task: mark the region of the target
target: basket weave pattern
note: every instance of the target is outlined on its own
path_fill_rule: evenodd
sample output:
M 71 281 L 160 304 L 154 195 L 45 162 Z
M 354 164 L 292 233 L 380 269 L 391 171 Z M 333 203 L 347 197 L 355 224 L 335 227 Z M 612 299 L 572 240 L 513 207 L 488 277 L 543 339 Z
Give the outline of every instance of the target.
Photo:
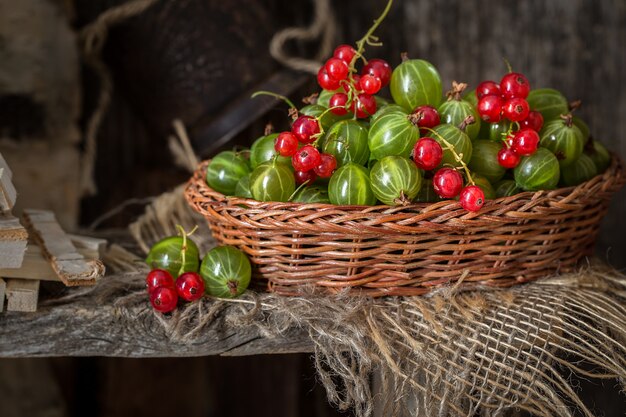
M 457 284 L 465 288 L 481 286 L 504 287 L 531 281 L 546 275 L 573 270 L 580 259 L 592 253 L 600 222 L 606 213 L 611 197 L 624 183 L 623 167 L 619 158 L 613 158 L 610 168 L 604 173 L 578 186 L 547 191 L 527 192 L 487 202 L 479 213 L 466 212 L 456 201 L 444 201 L 432 204 L 418 204 L 402 207 L 374 206 L 370 207 L 268 202 L 226 196 L 211 189 L 204 180 L 208 161 L 201 163 L 186 187 L 185 196 L 189 204 L 205 217 L 214 236 L 219 243 L 240 248 L 250 257 L 253 265 L 253 280 L 274 292 L 285 295 L 298 295 L 302 286 L 313 284 L 335 292 L 349 286 L 353 292 L 370 296 L 397 295 L 422 295 L 438 287 Z

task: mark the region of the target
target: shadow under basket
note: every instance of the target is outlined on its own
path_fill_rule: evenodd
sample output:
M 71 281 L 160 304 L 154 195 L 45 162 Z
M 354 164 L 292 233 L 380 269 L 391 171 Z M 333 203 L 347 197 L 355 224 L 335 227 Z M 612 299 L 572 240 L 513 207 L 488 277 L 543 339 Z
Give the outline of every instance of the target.
M 402 207 L 378 206 L 353 206 L 268 202 L 224 196 L 206 185 L 205 176 L 208 160 L 201 163 L 186 186 L 185 197 L 191 206 L 205 217 L 214 236 L 220 244 L 236 246 L 248 255 L 253 265 L 253 282 L 281 295 L 300 295 L 304 287 L 314 285 L 333 293 L 349 287 L 352 294 L 375 296 L 395 295 L 399 296 L 422 295 L 442 286 L 458 285 L 463 289 L 482 287 L 506 287 L 527 282 L 556 273 L 573 271 L 580 259 L 592 253 L 600 222 L 606 214 L 611 197 L 624 183 L 623 165 L 618 158 L 614 157 L 605 173 L 577 186 L 548 191 L 528 192 L 488 201 L 478 213 L 467 212 L 458 202 L 449 200 L 431 204 L 416 204 Z

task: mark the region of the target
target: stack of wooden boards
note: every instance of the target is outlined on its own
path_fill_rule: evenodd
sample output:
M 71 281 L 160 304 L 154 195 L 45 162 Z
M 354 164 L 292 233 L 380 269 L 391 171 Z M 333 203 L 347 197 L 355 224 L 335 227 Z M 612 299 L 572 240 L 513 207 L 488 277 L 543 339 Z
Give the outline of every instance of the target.
M 17 195 L 12 179 L 12 172 L 0 153 L 0 313 L 4 308 L 4 301 L 6 296 L 8 311 L 36 311 L 39 291 L 40 281 L 59 281 L 67 286 L 94 285 L 98 279 L 104 275 L 104 267 L 100 259 L 100 254 L 106 244 L 105 240 L 65 234 L 52 212 L 43 210 L 24 210 L 22 222 L 12 214 Z

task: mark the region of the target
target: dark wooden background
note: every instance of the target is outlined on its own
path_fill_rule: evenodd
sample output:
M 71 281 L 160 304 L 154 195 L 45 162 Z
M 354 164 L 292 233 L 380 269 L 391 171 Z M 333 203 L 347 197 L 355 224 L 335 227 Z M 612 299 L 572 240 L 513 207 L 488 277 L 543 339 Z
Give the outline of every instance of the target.
M 113 30 L 104 55 L 114 74 L 117 86 L 112 107 L 100 132 L 97 178 L 101 193 L 83 203 L 83 223 L 87 224 L 104 211 L 128 198 L 154 195 L 185 180 L 188 174 L 171 165 L 165 139 L 171 117 L 182 117 L 193 131 L 237 99 L 240 93 L 282 69 L 270 57 L 266 47 L 272 33 L 286 26 L 307 24 L 311 17 L 311 2 L 282 0 L 162 1 L 143 16 L 135 18 Z M 448 86 L 452 80 L 469 82 L 471 88 L 484 79 L 498 79 L 506 71 L 502 58 L 507 58 L 516 70 L 526 73 L 533 87 L 554 87 L 564 92 L 569 99 L 583 99 L 580 115 L 589 123 L 593 136 L 626 159 L 626 94 L 623 79 L 626 74 L 626 0 L 528 0 L 524 1 L 472 0 L 396 1 L 390 15 L 378 32 L 385 47 L 367 51 L 369 57 L 380 56 L 397 66 L 401 50 L 434 63 Z M 202 416 L 332 416 L 338 414 L 326 405 L 307 354 L 227 359 L 213 358 L 134 360 L 100 358 L 0 361 L 0 381 L 13 372 L 25 382 L 38 379 L 36 369 L 52 370 L 53 379 L 61 384 L 60 399 L 55 397 L 63 416 L 173 415 Z M 624 190 L 617 196 L 604 222 L 597 253 L 620 269 L 626 267 L 626 206 Z M 340 43 L 356 41 L 383 7 L 385 0 L 334 0 Z M 609 381 L 602 385 L 583 381 L 579 382 L 586 401 L 607 417 L 624 415 L 626 402 Z M 107 7 L 121 2 L 116 0 L 75 1 L 75 26 L 79 28 Z M 256 120 L 232 142 L 248 144 L 260 134 L 266 121 L 284 117 L 284 110 L 275 110 Z M 92 73 L 84 68 L 85 114 L 92 110 L 98 84 Z M 123 226 L 139 212 L 129 210 L 103 226 Z M 292 52 L 309 55 L 316 49 L 314 44 L 291 45 Z M 316 88 L 312 78 L 293 95 L 302 97 Z M 21 410 L 18 402 L 5 402 L 0 389 L 0 409 Z M 232 72 L 227 65 L 244 65 Z M 30 409 L 28 416 L 43 415 Z M 3 416 L 21 415 L 1 412 Z

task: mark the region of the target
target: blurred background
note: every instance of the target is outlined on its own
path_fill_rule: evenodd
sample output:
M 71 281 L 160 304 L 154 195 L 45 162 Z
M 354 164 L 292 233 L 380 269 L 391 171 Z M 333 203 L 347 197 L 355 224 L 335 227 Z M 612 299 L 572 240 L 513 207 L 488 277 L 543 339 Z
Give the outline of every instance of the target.
M 227 0 L 159 0 L 127 3 L 121 0 L 0 0 L 0 150 L 13 170 L 20 206 L 52 208 L 67 229 L 86 228 L 103 214 L 130 200 L 159 195 L 186 181 L 190 173 L 176 165 L 168 144 L 174 118 L 184 122 L 197 155 L 206 158 L 221 150 L 252 144 L 269 121 L 279 129 L 287 125 L 286 107 L 268 98 L 249 99 L 254 90 L 274 90 L 297 101 L 318 90 L 313 74 L 289 69 L 270 54 L 272 36 L 288 27 L 308 28 L 318 12 L 323 25 L 307 39 L 287 39 L 279 49 L 285 56 L 320 59 L 325 45 L 356 42 L 384 8 L 385 0 Z M 508 59 L 515 70 L 526 74 L 533 87 L 553 87 L 563 92 L 570 100 L 581 99 L 583 104 L 578 114 L 590 125 L 592 135 L 621 157 L 626 157 L 626 57 L 626 2 L 622 0 L 532 0 L 513 2 L 490 0 L 397 0 L 377 33 L 385 46 L 365 50 L 368 57 L 384 58 L 394 66 L 400 62 L 400 52 L 432 62 L 440 71 L 446 89 L 453 80 L 467 82 L 472 90 L 483 79 L 499 80 L 506 69 L 503 58 Z M 170 359 L 69 358 L 0 360 L 0 416 L 10 416 L 258 416 L 342 416 L 326 403 L 325 394 L 316 383 L 310 354 L 228 358 L 217 357 Z M 598 256 L 618 268 L 626 267 L 625 191 L 620 192 L 604 222 L 597 249 Z M 611 383 L 579 382 L 586 401 L 606 416 L 624 415 L 625 402 Z M 98 225 L 100 229 L 123 228 L 143 211 L 142 204 L 130 204 Z M 128 17 L 105 12 L 117 6 L 134 3 Z

